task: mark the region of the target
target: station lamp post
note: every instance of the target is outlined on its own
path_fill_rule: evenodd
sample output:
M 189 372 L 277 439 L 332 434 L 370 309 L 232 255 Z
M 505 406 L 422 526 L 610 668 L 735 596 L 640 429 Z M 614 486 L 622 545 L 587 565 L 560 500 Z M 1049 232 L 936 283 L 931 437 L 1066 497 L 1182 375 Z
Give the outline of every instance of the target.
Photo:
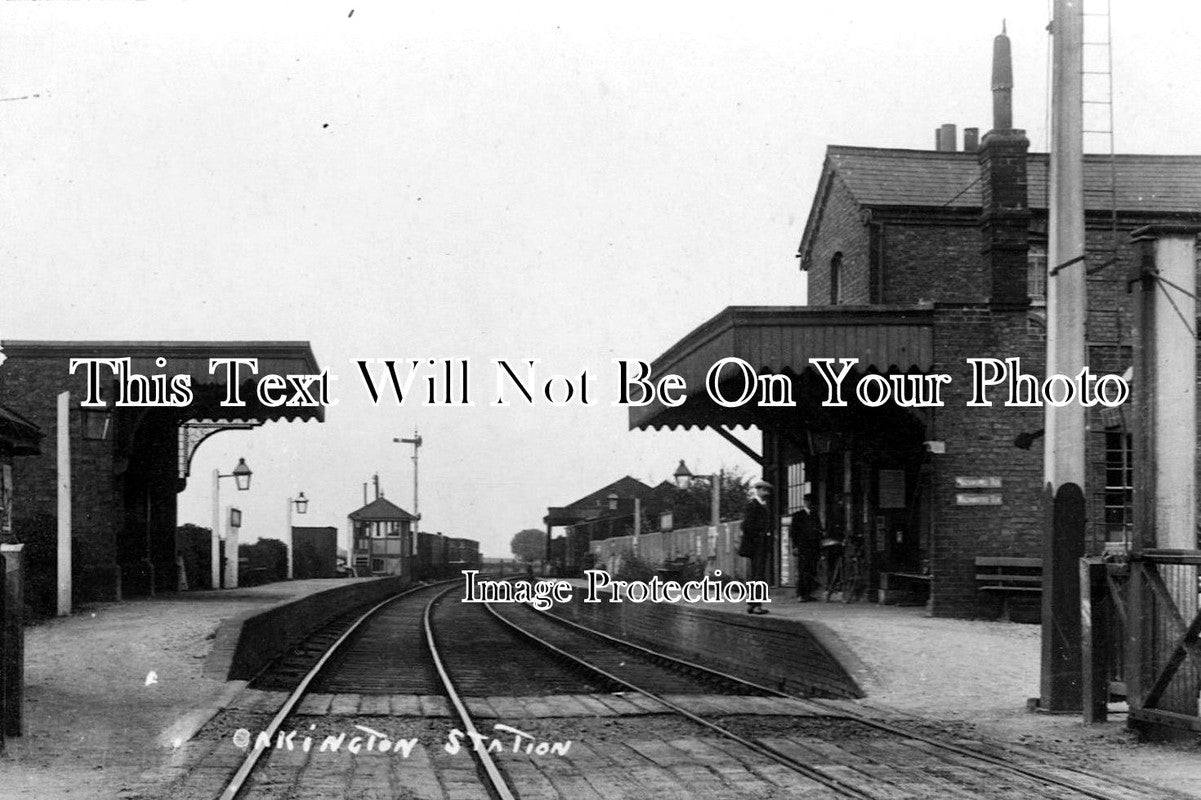
M 252 473 L 244 458 L 240 458 L 237 465 L 230 474 L 222 474 L 216 467 L 213 471 L 211 553 L 211 588 L 220 588 L 222 584 L 223 567 L 221 553 L 221 521 L 219 496 L 221 479 L 234 478 L 237 491 L 249 491 Z
M 299 514 L 307 514 L 308 500 L 302 490 L 296 498 L 289 497 L 287 501 L 287 531 L 286 544 L 287 550 L 286 569 L 286 576 L 288 580 L 292 580 L 294 576 L 294 552 L 293 521 L 292 517 L 293 509 Z
M 641 501 L 639 497 L 634 496 L 629 499 L 633 499 L 633 524 L 632 535 L 633 551 L 635 555 L 639 555 L 639 547 L 641 528 Z M 620 497 L 615 493 L 610 493 L 607 497 L 609 510 L 616 511 L 618 508 Z
M 688 488 L 693 480 L 698 477 L 703 477 L 710 483 L 711 491 L 710 525 L 716 528 L 720 523 L 720 495 L 722 479 L 722 472 L 704 476 L 695 476 L 686 465 L 682 458 L 673 475 L 679 488 L 684 489 Z

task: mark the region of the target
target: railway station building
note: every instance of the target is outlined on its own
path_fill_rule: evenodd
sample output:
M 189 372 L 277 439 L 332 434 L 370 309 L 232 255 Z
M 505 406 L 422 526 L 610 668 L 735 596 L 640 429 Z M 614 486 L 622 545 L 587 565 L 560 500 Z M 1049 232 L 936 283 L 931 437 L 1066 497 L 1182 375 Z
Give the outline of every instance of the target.
M 547 531 L 547 544 L 548 558 L 560 574 L 578 574 L 584 567 L 591 542 L 613 537 L 631 535 L 634 531 L 635 513 L 646 513 L 642 506 L 654 496 L 655 489 L 642 481 L 627 475 L 600 488 L 562 507 L 549 507 L 543 521 Z M 555 528 L 563 528 L 564 536 L 552 538 Z
M 324 420 L 323 405 L 266 407 L 258 398 L 248 369 L 239 389 L 244 406 L 224 404 L 231 387 L 224 372 L 210 373 L 210 359 L 257 359 L 258 376 L 320 373 L 308 342 L 4 341 L 0 346 L 6 359 L 0 365 L 0 403 L 45 435 L 40 451 L 12 465 L 13 506 L 10 539 L 25 544 L 26 598 L 31 607 L 52 611 L 56 591 L 60 448 L 65 448 L 69 458 L 72 572 L 72 593 L 77 600 L 104 600 L 178 589 L 176 496 L 188 486 L 193 453 L 209 436 L 225 430 L 254 428 L 268 421 Z M 100 369 L 102 408 L 84 407 L 87 390 L 86 369 L 70 370 L 71 359 L 127 359 L 128 374 L 146 376 L 145 392 L 169 385 L 171 376 L 188 376 L 192 391 L 191 401 L 180 406 L 148 401 L 140 407 L 115 403 L 118 394 L 117 379 L 109 369 Z M 187 576 L 192 589 L 205 584 L 206 575 Z M 65 414 L 67 427 L 60 443 L 60 414 Z
M 971 407 L 971 358 L 1020 359 L 1020 372 L 1045 377 L 1048 195 L 1048 155 L 1030 152 L 1024 131 L 1010 127 L 1006 96 L 998 99 L 1006 111 L 982 139 L 969 127 L 960 146 L 954 125 L 940 127 L 935 150 L 829 146 L 797 255 L 808 280 L 808 306 L 726 307 L 668 348 L 653 364 L 652 381 L 670 373 L 682 376 L 689 390 L 684 402 L 672 407 L 659 402 L 630 409 L 630 429 L 711 429 L 726 436 L 739 427 L 762 431 L 762 450 L 749 452 L 775 487 L 775 518 L 782 529 L 809 487 L 825 527 L 863 543 L 874 598 L 926 598 L 933 615 L 963 617 L 994 616 L 1008 610 L 1015 618 L 1038 618 L 1037 587 L 1027 594 L 982 591 L 977 558 L 1042 556 L 1044 529 L 1042 407 L 1005 407 L 1006 387 L 993 387 L 990 407 Z M 1123 374 L 1131 365 L 1132 301 L 1126 287 L 1138 254 L 1131 232 L 1152 223 L 1201 222 L 1201 156 L 1087 155 L 1085 161 L 1088 296 L 1087 347 L 1093 374 Z M 1087 447 L 1088 548 L 1094 553 L 1130 535 L 1132 483 L 1128 403 L 1117 409 L 1090 408 Z M 737 357 L 755 374 L 781 377 L 791 405 L 763 406 L 762 395 L 730 408 L 718 403 L 706 388 L 706 376 L 717 361 Z M 875 375 L 897 381 L 947 374 L 938 406 L 912 407 L 899 394 L 878 406 L 858 398 L 855 387 Z M 844 382 L 844 406 L 832 406 L 827 380 L 810 359 L 855 359 Z M 751 383 L 733 367 L 715 378 L 722 398 L 738 398 Z

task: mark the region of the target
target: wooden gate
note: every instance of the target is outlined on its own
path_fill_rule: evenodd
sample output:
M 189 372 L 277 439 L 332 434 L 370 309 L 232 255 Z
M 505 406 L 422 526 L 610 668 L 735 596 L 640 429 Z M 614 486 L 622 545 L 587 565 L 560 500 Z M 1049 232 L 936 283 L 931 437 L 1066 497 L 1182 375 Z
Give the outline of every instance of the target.
M 1201 732 L 1201 715 L 1198 708 L 1198 692 L 1201 687 L 1201 612 L 1198 608 L 1198 568 L 1201 564 L 1201 550 L 1144 549 L 1125 558 L 1082 559 L 1082 576 L 1085 670 L 1084 679 L 1085 721 L 1104 721 L 1107 701 L 1125 694 L 1131 727 L 1150 732 L 1160 728 Z

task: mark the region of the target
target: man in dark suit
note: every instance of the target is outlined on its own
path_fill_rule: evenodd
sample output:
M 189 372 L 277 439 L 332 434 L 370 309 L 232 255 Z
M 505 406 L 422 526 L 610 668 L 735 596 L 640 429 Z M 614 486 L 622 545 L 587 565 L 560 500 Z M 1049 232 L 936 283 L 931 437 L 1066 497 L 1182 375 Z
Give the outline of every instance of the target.
M 811 511 L 812 494 L 805 494 L 801 507 L 793 515 L 790 522 L 790 538 L 797 565 L 796 586 L 797 601 L 806 602 L 813 600 L 810 593 L 818 587 L 816 574 L 820 553 L 822 535 L 821 530 L 814 515 Z
M 749 579 L 767 581 L 772 539 L 772 513 L 768 503 L 772 487 L 767 481 L 757 480 L 752 485 L 754 493 L 745 507 L 742 523 L 742 536 L 738 554 L 750 559 Z M 747 614 L 769 614 L 767 610 L 762 608 L 760 603 L 748 603 Z

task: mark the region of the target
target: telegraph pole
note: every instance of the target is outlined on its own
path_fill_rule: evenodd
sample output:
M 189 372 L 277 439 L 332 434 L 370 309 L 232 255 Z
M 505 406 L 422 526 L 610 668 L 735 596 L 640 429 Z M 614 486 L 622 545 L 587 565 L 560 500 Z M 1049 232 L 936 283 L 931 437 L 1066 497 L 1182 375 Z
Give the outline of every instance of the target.
M 1050 151 L 1050 197 L 1048 250 L 1046 374 L 1077 375 L 1086 364 L 1085 326 L 1087 313 L 1083 168 L 1083 0 L 1055 0 L 1053 24 L 1052 136 Z M 1086 409 L 1079 401 L 1060 407 L 1045 405 L 1044 490 L 1050 514 L 1045 534 L 1042 603 L 1042 642 L 1039 709 L 1048 712 L 1078 712 L 1083 708 L 1082 684 L 1079 558 L 1084 555 L 1086 519 L 1085 469 Z
M 420 521 L 418 488 L 419 484 L 418 478 L 419 472 L 419 449 L 422 445 L 423 441 L 415 426 L 413 438 L 394 438 L 392 442 L 397 443 L 411 444 L 413 447 L 413 453 L 412 458 L 414 466 L 413 485 L 413 512 L 418 521 Z

